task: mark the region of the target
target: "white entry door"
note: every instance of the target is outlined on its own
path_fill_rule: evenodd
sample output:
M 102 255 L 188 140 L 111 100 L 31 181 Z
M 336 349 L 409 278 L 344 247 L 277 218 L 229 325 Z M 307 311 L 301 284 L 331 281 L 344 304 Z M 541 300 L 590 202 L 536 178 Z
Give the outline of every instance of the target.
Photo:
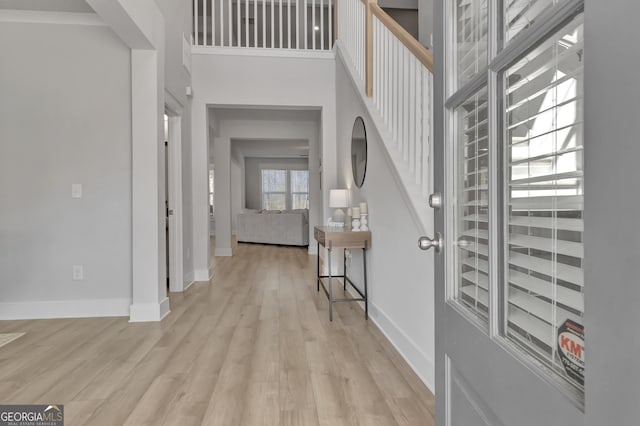
M 636 356 L 640 356 L 640 332 L 624 338 L 621 320 L 632 322 L 637 331 L 640 276 L 634 272 L 640 259 L 638 187 L 629 182 L 640 177 L 636 163 L 640 157 L 640 95 L 636 75 L 640 62 L 637 25 L 627 15 L 640 16 L 638 2 L 581 0 L 438 0 L 435 9 L 435 189 L 441 197 L 432 197 L 437 235 L 422 245 L 436 247 L 436 407 L 438 424 L 458 426 L 594 425 L 599 424 L 624 425 L 640 424 L 640 388 Z M 633 127 L 618 117 L 636 117 Z

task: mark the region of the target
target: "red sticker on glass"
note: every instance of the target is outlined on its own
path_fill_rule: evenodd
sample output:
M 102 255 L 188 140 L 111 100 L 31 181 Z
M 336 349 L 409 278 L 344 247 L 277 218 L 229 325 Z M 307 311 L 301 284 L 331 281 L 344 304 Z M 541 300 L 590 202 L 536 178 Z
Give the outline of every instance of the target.
M 558 353 L 567 375 L 580 384 L 584 385 L 585 354 L 584 339 L 584 326 L 568 319 L 559 327 L 557 341 Z

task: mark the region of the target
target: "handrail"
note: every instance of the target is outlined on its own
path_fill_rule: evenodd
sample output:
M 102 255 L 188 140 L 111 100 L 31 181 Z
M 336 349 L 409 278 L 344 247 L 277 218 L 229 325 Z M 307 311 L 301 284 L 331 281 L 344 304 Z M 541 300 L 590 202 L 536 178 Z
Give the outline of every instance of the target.
M 371 2 L 369 6 L 373 14 L 403 43 L 430 72 L 433 72 L 433 57 L 431 52 L 423 46 L 410 34 L 383 10 L 378 4 Z

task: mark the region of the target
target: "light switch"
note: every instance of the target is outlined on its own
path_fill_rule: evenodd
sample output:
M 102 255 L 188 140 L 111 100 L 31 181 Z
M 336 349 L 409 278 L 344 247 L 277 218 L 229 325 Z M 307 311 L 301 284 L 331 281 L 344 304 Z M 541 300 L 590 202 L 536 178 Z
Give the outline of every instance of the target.
M 82 198 L 82 185 L 80 184 L 72 184 L 71 190 L 71 194 L 72 198 Z

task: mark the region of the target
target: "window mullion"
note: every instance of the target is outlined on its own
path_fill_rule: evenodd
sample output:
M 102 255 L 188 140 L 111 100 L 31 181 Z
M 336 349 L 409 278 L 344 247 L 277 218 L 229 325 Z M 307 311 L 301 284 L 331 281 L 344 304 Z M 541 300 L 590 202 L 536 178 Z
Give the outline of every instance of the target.
M 501 286 L 500 255 L 502 197 L 500 197 L 500 176 L 499 157 L 500 159 L 499 132 L 500 112 L 499 108 L 500 86 L 497 72 L 487 68 L 488 101 L 488 146 L 489 150 L 488 193 L 488 217 L 489 285 L 489 333 L 492 337 L 499 334 L 500 319 L 502 312 L 499 295 Z M 502 0 L 488 0 L 488 44 L 487 49 L 489 64 L 498 53 L 501 28 L 499 28 Z

